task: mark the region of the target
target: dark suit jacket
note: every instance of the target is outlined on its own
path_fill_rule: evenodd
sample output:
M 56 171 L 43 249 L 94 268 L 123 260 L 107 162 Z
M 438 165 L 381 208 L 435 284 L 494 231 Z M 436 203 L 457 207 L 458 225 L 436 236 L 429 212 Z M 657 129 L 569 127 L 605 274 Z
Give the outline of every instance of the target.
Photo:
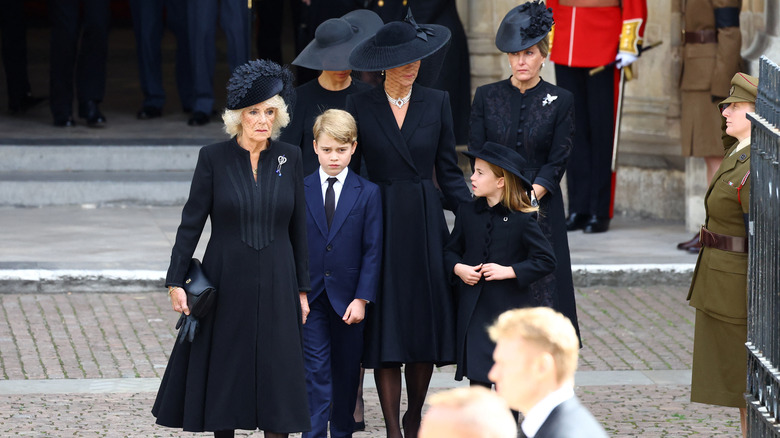
M 556 407 L 550 414 L 537 432 L 534 438 L 608 438 L 607 434 L 598 422 L 587 409 L 581 404 L 576 396 L 565 401 Z
M 351 301 L 356 298 L 374 301 L 378 287 L 382 249 L 382 204 L 378 186 L 366 180 L 350 170 L 347 175 L 336 208 L 330 229 L 328 229 L 320 180 L 318 171 L 306 177 L 304 181 L 307 210 L 307 220 L 310 263 L 309 266 L 312 289 L 308 296 L 310 302 L 314 300 L 325 290 L 333 308 L 338 314 L 343 315 Z

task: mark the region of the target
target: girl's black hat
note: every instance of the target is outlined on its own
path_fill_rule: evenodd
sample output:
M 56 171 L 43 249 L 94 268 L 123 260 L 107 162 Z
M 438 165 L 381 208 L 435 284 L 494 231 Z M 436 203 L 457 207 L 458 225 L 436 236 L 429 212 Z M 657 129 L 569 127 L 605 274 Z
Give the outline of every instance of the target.
M 295 59 L 291 64 L 315 70 L 342 71 L 352 69 L 349 59 L 349 55 L 356 45 L 376 34 L 383 25 L 382 19 L 375 12 L 365 9 L 360 9 L 348 13 L 340 18 L 334 18 L 326 20 L 317 27 L 314 38 Z
M 547 7 L 539 0 L 524 3 L 510 10 L 503 19 L 497 32 L 495 42 L 496 46 L 501 52 L 512 53 L 524 50 L 536 44 L 548 35 L 554 23 L 552 9 Z
M 376 35 L 360 43 L 350 54 L 349 61 L 355 71 L 374 71 L 385 70 L 405 65 L 427 57 L 442 47 L 450 40 L 451 32 L 444 26 L 433 24 L 418 25 L 414 20 L 410 9 L 404 21 L 394 21 L 386 24 L 377 31 Z
M 528 191 L 532 189 L 532 184 L 522 170 L 526 165 L 526 160 L 518 153 L 512 149 L 497 143 L 491 142 L 486 142 L 480 149 L 465 151 L 463 154 L 473 159 L 479 158 L 487 162 L 502 168 L 518 177 Z
M 295 94 L 293 84 L 293 75 L 289 69 L 269 60 L 253 60 L 236 68 L 228 82 L 227 89 L 227 103 L 226 108 L 232 110 L 242 109 L 265 101 L 277 94 L 281 96 L 288 106 L 288 112 L 292 113 L 292 107 L 295 102 Z

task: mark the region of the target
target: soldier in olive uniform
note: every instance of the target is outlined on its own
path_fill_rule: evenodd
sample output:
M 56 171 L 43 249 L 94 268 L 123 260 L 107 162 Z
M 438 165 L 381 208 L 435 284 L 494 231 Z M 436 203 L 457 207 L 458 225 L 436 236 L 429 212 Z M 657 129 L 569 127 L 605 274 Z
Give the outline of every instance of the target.
M 707 184 L 711 181 L 723 158 L 723 151 L 733 145 L 733 137 L 727 142 L 721 142 L 718 129 L 722 119 L 715 104 L 728 95 L 730 78 L 741 70 L 742 59 L 740 55 L 741 39 L 739 16 L 742 0 L 675 0 L 673 9 L 682 13 L 683 21 L 682 73 L 680 81 L 681 99 L 681 133 L 682 155 L 704 158 L 707 166 Z M 678 249 L 697 253 L 700 247 L 698 233 L 692 240 L 678 244 Z
M 705 198 L 706 222 L 701 229 L 702 250 L 699 255 L 687 299 L 696 310 L 691 393 L 691 401 L 740 408 L 743 436 L 746 432 L 746 406 L 743 394 L 746 389 L 746 351 L 744 345 L 747 339 L 747 232 L 750 185 L 750 123 L 745 114 L 755 111 L 758 79 L 738 72 L 731 81 L 732 86 L 729 97 L 722 101 L 722 114 L 726 120 L 726 134 L 737 139 L 738 143 L 727 150 L 721 165 L 714 175 Z

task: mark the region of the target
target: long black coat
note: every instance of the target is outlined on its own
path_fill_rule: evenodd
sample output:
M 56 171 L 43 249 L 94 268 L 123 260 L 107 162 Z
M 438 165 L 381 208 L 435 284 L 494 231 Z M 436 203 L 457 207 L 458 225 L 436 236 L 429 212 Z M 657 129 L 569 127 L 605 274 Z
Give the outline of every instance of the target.
M 456 381 L 465 377 L 482 382 L 489 382 L 487 375 L 493 364 L 492 354 L 496 344 L 489 339 L 487 329 L 501 313 L 510 309 L 543 305 L 528 290 L 528 286 L 554 270 L 556 262 L 551 246 L 538 225 L 535 214 L 511 211 L 500 203 L 490 208 L 484 198 L 479 198 L 472 203 L 462 204 L 459 209 L 454 227 L 445 250 L 445 265 L 457 292 L 457 364 Z M 468 285 L 452 272 L 457 263 L 475 266 L 484 263 L 496 263 L 503 266 L 511 266 L 515 272 L 517 279 L 486 281 L 482 278 L 475 286 Z
M 522 94 L 508 79 L 477 88 L 471 111 L 469 149 L 480 148 L 488 140 L 514 149 L 526 159 L 527 163 L 525 170 L 531 181 L 546 188 L 549 193 L 540 200 L 540 226 L 553 247 L 557 261 L 556 271 L 530 286 L 530 290 L 543 305 L 551 307 L 568 317 L 579 334 L 563 201 L 560 185 L 571 151 L 574 132 L 573 94 L 542 80 L 536 86 Z
M 310 430 L 302 346 L 302 330 L 299 291 L 310 291 L 306 230 L 306 213 L 300 148 L 273 140 L 260 156 L 257 183 L 253 177 L 249 154 L 233 139 L 201 148 L 187 203 L 184 207 L 165 284 L 181 286 L 190 260 L 207 218 L 211 219 L 212 231 L 203 261 L 206 276 L 217 285 L 217 307 L 204 318 L 193 343 L 175 344 L 152 411 L 161 425 L 192 431 L 236 429 L 260 429 L 275 432 L 297 432 Z M 282 155 L 287 161 L 279 167 Z
M 365 162 L 368 179 L 379 185 L 382 195 L 384 228 L 382 274 L 376 302 L 368 308 L 364 367 L 379 368 L 382 364 L 416 362 L 453 363 L 455 359 L 455 329 L 454 306 L 444 268 L 443 251 L 448 233 L 442 205 L 442 197 L 433 180 L 434 175 L 448 205 L 454 206 L 472 199 L 457 161 L 448 96 L 446 92 L 430 89 L 414 84 L 404 125 L 399 129 L 381 85 L 366 92 L 348 96 L 347 107 L 358 123 L 358 146 L 352 161 L 353 168 L 358 170 L 362 158 Z

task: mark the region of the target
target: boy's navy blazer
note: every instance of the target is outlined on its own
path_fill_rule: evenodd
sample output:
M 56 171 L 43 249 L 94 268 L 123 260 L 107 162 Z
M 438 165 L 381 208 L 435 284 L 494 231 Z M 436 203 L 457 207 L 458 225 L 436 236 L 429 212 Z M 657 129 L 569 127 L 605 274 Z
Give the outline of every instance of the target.
M 343 315 L 351 301 L 356 298 L 374 301 L 379 284 L 379 277 L 382 252 L 382 208 L 380 192 L 378 186 L 361 177 L 351 170 L 347 174 L 338 201 L 330 229 L 328 227 L 325 213 L 322 186 L 318 170 L 304 179 L 307 214 L 307 231 L 309 246 L 311 290 L 308 295 L 309 302 L 314 301 L 325 289 L 332 306 L 338 314 Z

